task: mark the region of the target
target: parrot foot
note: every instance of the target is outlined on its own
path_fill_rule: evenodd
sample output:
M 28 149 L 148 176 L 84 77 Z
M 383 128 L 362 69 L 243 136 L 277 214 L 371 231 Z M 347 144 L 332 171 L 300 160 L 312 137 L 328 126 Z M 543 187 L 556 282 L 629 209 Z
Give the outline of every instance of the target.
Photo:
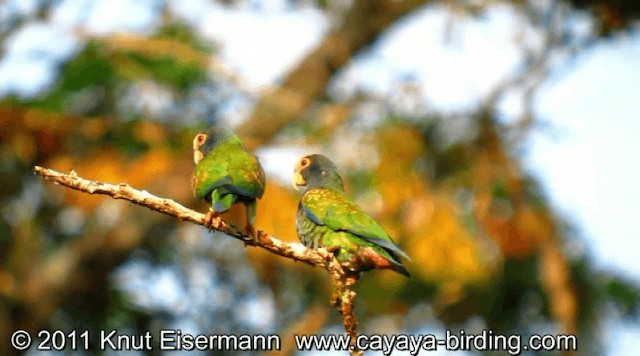
M 248 223 L 247 223 L 244 228 L 244 232 L 255 239 L 256 235 L 256 233 L 255 229 L 252 224 Z
M 227 227 L 226 223 L 222 220 L 220 214 L 215 211 L 211 210 L 209 211 L 208 211 L 205 217 L 205 223 L 209 230 L 210 231 L 219 228 L 223 228 L 223 229 L 227 228 Z M 216 223 L 213 222 L 215 221 Z

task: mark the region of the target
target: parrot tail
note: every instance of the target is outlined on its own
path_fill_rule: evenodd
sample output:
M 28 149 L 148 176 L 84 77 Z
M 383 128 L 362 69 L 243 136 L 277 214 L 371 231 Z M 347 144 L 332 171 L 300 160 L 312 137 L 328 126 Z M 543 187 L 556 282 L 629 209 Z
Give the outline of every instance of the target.
M 219 213 L 227 212 L 237 199 L 237 196 L 234 194 L 228 194 L 220 195 L 217 189 L 214 189 L 211 194 L 211 202 L 213 210 Z

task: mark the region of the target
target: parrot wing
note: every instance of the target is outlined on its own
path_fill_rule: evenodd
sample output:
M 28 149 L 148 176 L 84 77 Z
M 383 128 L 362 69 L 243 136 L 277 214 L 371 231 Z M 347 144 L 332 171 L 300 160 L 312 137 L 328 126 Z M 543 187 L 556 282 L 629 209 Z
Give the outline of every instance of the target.
M 336 231 L 347 231 L 361 238 L 404 257 L 410 259 L 408 255 L 398 247 L 380 225 L 370 216 L 363 211 L 347 196 L 343 193 L 336 190 L 323 188 L 310 190 L 302 197 L 301 206 L 307 216 L 310 220 L 319 225 L 324 225 Z
M 196 167 L 193 179 L 193 184 L 195 196 L 200 199 L 205 198 L 215 189 L 220 189 L 222 194 L 231 193 L 254 199 L 261 198 L 264 192 L 265 184 L 265 176 L 264 171 L 257 158 L 245 150 L 243 146 L 234 142 L 220 144 L 200 161 Z

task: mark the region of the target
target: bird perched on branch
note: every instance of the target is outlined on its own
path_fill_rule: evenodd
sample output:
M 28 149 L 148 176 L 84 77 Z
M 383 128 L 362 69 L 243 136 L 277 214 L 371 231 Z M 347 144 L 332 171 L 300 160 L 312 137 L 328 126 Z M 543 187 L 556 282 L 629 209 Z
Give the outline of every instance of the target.
M 193 140 L 193 158 L 196 165 L 192 180 L 192 188 L 196 199 L 203 199 L 211 205 L 207 220 L 220 219 L 219 215 L 229 210 L 233 204 L 239 202 L 245 204 L 246 222 L 245 231 L 251 235 L 255 233 L 253 226 L 255 220 L 257 199 L 262 197 L 265 189 L 265 173 L 256 156 L 248 152 L 242 141 L 232 132 L 223 128 L 214 128 L 205 132 L 198 133 Z
M 295 166 L 293 181 L 294 187 L 303 192 L 298 207 L 296 224 L 297 232 L 304 245 L 314 249 L 324 247 L 331 251 L 347 272 L 358 277 L 359 272 L 374 269 L 390 269 L 407 276 L 411 276 L 399 260 L 398 255 L 409 259 L 408 255 L 398 247 L 380 225 L 371 217 L 363 211 L 346 195 L 342 179 L 333 163 L 324 155 L 312 154 L 301 158 Z

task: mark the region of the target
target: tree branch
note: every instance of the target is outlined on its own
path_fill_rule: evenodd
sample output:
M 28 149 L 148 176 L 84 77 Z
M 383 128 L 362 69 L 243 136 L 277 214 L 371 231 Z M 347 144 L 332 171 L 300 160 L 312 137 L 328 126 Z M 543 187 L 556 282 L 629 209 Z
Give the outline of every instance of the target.
M 316 250 L 310 249 L 301 244 L 285 242 L 263 231 L 258 230 L 255 237 L 251 236 L 239 229 L 222 221 L 213 220 L 209 226 L 206 215 L 187 208 L 171 199 L 157 197 L 144 190 L 137 190 L 124 183 L 112 184 L 89 180 L 79 177 L 73 170 L 69 175 L 51 169 L 35 166 L 33 171 L 47 180 L 81 192 L 106 195 L 116 199 L 121 199 L 169 215 L 178 219 L 198 224 L 224 233 L 243 242 L 247 245 L 262 248 L 272 253 L 327 270 L 332 278 L 333 286 L 333 302 L 343 318 L 343 323 L 354 347 L 351 351 L 354 356 L 362 353 L 355 348 L 355 340 L 358 336 L 357 329 L 357 321 L 353 312 L 353 304 L 356 293 L 350 288 L 352 284 L 339 263 L 330 252 L 323 248 Z
M 348 287 L 356 281 L 352 280 L 346 279 L 342 276 L 332 275 L 333 285 L 333 298 L 332 302 L 336 307 L 342 316 L 346 333 L 351 336 L 350 343 L 351 355 L 361 355 L 364 353 L 357 348 L 356 339 L 358 334 L 357 327 L 357 322 L 354 311 L 354 302 L 356 293 Z

